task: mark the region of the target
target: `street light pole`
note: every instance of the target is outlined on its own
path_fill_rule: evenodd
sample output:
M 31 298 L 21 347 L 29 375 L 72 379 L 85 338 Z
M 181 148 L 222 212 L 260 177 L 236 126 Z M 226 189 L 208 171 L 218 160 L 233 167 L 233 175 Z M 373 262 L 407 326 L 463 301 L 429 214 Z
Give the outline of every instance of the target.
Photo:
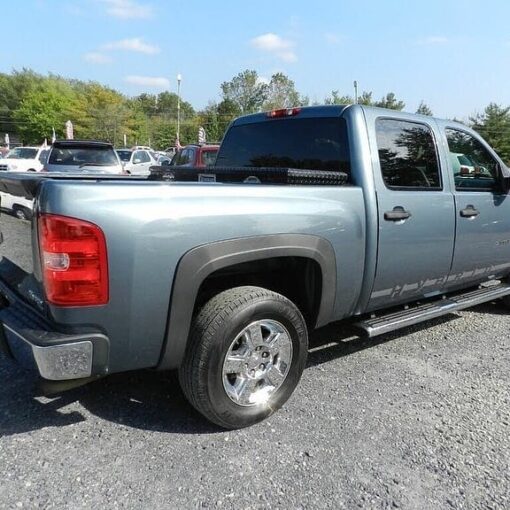
M 355 104 L 358 104 L 358 85 L 357 81 L 354 81 L 353 85 L 354 85 L 355 98 L 354 99 Z
M 182 78 L 181 74 L 178 74 L 177 77 L 177 144 L 180 145 L 180 86 Z

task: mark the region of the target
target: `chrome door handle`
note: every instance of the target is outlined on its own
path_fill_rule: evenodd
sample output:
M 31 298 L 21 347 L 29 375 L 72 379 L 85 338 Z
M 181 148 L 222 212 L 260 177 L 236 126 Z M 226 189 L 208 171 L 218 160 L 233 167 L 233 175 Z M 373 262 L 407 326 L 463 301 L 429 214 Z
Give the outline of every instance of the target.
M 410 212 L 405 210 L 403 207 L 397 206 L 391 211 L 386 211 L 384 214 L 384 219 L 387 221 L 398 221 L 407 219 L 412 216 Z
M 462 217 L 469 218 L 478 216 L 481 213 L 471 205 L 469 205 L 464 209 L 460 210 L 460 216 Z

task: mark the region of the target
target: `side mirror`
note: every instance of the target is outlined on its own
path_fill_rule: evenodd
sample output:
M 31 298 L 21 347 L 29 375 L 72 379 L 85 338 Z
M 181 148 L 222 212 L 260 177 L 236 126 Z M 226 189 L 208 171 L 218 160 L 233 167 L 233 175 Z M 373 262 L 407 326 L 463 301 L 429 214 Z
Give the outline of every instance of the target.
M 501 191 L 506 194 L 510 193 L 510 169 L 504 165 L 500 165 L 499 168 L 500 179 L 500 183 Z

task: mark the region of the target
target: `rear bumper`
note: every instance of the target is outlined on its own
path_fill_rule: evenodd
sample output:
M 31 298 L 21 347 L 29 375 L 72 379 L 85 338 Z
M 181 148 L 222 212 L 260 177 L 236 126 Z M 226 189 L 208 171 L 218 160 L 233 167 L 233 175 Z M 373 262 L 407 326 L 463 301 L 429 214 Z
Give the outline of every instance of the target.
M 46 320 L 22 301 L 11 294 L 0 283 L 0 293 L 4 299 L 0 311 L 0 349 L 24 367 L 37 370 L 43 378 L 56 381 L 86 378 L 95 375 L 105 375 L 108 371 L 108 361 L 109 345 L 108 338 L 100 332 L 93 331 L 93 328 L 73 328 L 73 331 Z

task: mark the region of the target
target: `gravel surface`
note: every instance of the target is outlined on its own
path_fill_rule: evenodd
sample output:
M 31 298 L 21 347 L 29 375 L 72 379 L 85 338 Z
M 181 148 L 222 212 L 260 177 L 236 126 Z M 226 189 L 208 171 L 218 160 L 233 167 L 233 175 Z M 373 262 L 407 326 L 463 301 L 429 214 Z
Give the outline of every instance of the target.
M 0 358 L 0 508 L 357 508 L 479 508 L 510 509 L 510 349 L 508 313 L 501 303 L 492 303 L 367 342 L 352 337 L 347 328 L 335 324 L 313 335 L 308 365 L 299 388 L 285 407 L 265 422 L 242 431 L 223 432 L 205 422 L 184 400 L 174 374 L 145 372 L 117 375 L 53 398 L 38 396 L 37 378 Z M 2 229 L 12 222 L 2 216 Z

